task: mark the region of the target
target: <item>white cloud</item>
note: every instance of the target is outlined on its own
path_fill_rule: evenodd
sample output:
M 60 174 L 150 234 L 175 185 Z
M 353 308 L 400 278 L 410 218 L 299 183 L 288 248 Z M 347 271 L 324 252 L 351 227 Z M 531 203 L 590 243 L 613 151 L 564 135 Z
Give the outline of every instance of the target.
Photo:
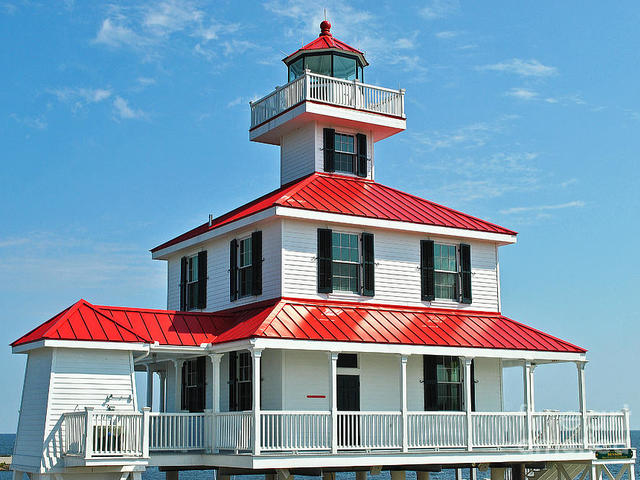
M 506 93 L 507 97 L 508 96 L 514 97 L 523 100 L 531 100 L 538 97 L 538 93 L 532 90 L 525 88 L 513 88 Z
M 108 88 L 94 88 L 72 87 L 62 87 L 64 88 L 51 89 L 47 91 L 52 94 L 61 102 L 69 104 L 75 110 L 79 109 L 87 105 L 101 102 L 110 98 L 112 94 L 112 90 Z
M 127 46 L 138 49 L 150 44 L 150 41 L 137 34 L 131 29 L 124 25 L 118 23 L 117 19 L 108 18 L 103 21 L 99 30 L 94 40 L 95 43 L 102 44 L 115 48 L 120 47 Z
M 459 31 L 439 31 L 441 32 L 437 32 L 433 35 L 437 38 L 442 39 L 449 39 L 457 37 L 462 33 Z
M 476 67 L 479 70 L 483 70 L 496 71 L 514 74 L 527 77 L 545 77 L 557 74 L 557 70 L 555 67 L 545 65 L 535 59 L 526 60 L 515 58 L 510 60 L 494 64 L 485 65 Z
M 138 110 L 131 108 L 128 102 L 120 96 L 116 96 L 113 103 L 114 110 L 118 117 L 122 119 L 138 119 L 143 118 L 147 115 L 142 110 Z
M 449 16 L 458 13 L 460 9 L 460 5 L 458 0 L 431 0 L 427 5 L 420 10 L 420 13 L 425 19 L 432 20 Z
M 501 210 L 500 213 L 508 215 L 513 214 L 527 213 L 530 212 L 539 213 L 562 209 L 573 208 L 580 208 L 585 206 L 586 202 L 579 200 L 569 202 L 559 204 L 547 205 L 543 205 L 520 207 L 514 207 L 506 209 Z
M 14 113 L 9 116 L 18 123 L 30 128 L 37 130 L 43 130 L 47 129 L 48 125 L 46 118 L 42 115 L 32 116 L 20 116 Z

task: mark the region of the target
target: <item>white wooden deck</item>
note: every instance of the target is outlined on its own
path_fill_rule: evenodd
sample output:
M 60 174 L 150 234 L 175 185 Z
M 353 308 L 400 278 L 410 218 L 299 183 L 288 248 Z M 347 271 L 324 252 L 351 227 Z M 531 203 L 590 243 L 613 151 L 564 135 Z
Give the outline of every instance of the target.
M 343 455 L 375 451 L 404 453 L 427 452 L 454 452 L 467 453 L 512 450 L 535 453 L 543 451 L 585 451 L 608 448 L 630 448 L 629 411 L 606 413 L 588 412 L 585 417 L 576 412 L 474 412 L 393 412 L 338 412 L 335 416 L 328 411 L 280 411 L 205 413 L 156 413 L 146 409 L 141 413 L 123 413 L 86 410 L 81 412 L 65 413 L 63 423 L 64 455 L 85 458 L 148 458 L 151 453 L 169 452 L 182 453 L 269 455 L 276 453 Z

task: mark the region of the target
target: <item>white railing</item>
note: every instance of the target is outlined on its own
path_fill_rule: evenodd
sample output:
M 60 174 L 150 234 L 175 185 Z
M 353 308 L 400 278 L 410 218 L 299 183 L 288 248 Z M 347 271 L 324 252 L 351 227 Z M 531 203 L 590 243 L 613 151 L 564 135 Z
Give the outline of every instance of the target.
M 466 420 L 466 414 L 462 412 L 408 412 L 408 448 L 463 448 L 467 446 Z
M 209 418 L 203 413 L 154 413 L 150 413 L 150 450 L 154 451 L 171 450 L 200 450 L 208 447 L 207 441 L 210 437 L 209 432 Z
M 404 90 L 395 90 L 361 83 L 356 80 L 351 81 L 313 73 L 306 71 L 302 76 L 278 88 L 266 96 L 251 103 L 251 129 L 263 123 L 296 105 L 307 100 L 404 118 Z
M 64 443 L 64 451 L 66 454 L 77 455 L 83 455 L 85 446 L 85 434 L 86 416 L 84 411 L 77 411 L 63 414 Z
M 340 411 L 337 416 L 337 449 L 393 449 L 402 447 L 402 417 L 400 412 L 348 412 Z
M 532 415 L 532 444 L 533 448 L 559 449 L 572 448 L 579 448 L 583 447 L 584 443 L 582 432 L 582 415 L 577 412 L 534 412 Z
M 328 411 L 262 411 L 259 415 L 259 442 L 255 442 L 254 412 L 150 413 L 147 408 L 142 412 L 94 411 L 88 407 L 85 411 L 65 413 L 62 420 L 64 454 L 91 457 L 148 457 L 149 451 L 190 451 L 252 453 L 255 446 L 265 452 L 323 451 L 337 453 L 356 450 L 378 450 L 453 449 L 461 450 L 514 448 L 522 450 L 565 450 L 630 447 L 629 419 L 628 412 L 602 413 L 588 412 L 585 417 L 576 412 L 491 412 L 408 412 L 405 419 L 400 411 L 373 412 L 369 411 L 337 412 L 335 418 Z M 586 424 L 586 439 L 582 432 Z M 403 423 L 408 431 L 403 432 Z
M 252 450 L 254 429 L 253 414 L 250 412 L 225 412 L 225 413 L 215 413 L 214 429 L 215 433 L 215 449 L 220 450 L 248 451 Z
M 471 414 L 472 426 L 472 446 L 482 448 L 527 447 L 526 413 L 522 412 L 474 412 Z
M 602 413 L 595 413 L 591 412 L 587 413 L 587 428 L 588 448 L 630 447 L 628 416 L 628 410 L 622 412 Z
M 330 412 L 272 411 L 262 411 L 261 416 L 261 448 L 265 451 L 296 451 L 329 450 L 331 446 L 331 416 Z

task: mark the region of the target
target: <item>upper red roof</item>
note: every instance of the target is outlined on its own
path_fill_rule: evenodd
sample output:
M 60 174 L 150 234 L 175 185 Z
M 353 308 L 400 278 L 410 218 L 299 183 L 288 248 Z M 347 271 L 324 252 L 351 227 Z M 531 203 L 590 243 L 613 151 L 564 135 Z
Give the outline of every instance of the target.
M 365 66 L 368 65 L 364 57 L 364 53 L 333 37 L 330 31 L 332 25 L 326 20 L 320 23 L 321 32 L 317 38 L 294 52 L 282 60 L 287 64 L 291 59 L 305 51 L 335 49 L 357 54 L 362 60 Z
M 285 185 L 278 189 L 213 220 L 212 224 L 206 223 L 152 249 L 154 252 L 197 236 L 224 225 L 275 206 L 279 206 L 315 211 L 439 226 L 512 235 L 516 235 L 516 232 L 489 222 L 367 179 L 336 174 L 316 173 Z
M 512 320 L 499 313 L 396 306 L 313 300 L 275 299 L 220 312 L 193 313 L 92 305 L 82 300 L 16 341 L 11 346 L 16 346 L 43 339 L 82 340 L 157 343 L 164 345 L 195 346 L 207 343 L 216 344 L 252 338 L 266 338 L 457 347 L 584 353 L 584 349 Z

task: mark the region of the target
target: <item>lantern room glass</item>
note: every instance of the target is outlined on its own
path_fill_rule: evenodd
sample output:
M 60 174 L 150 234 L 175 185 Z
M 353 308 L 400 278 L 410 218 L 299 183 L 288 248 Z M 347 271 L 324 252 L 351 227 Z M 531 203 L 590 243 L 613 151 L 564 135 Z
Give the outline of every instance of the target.
M 332 53 L 328 54 L 307 54 L 302 56 L 292 63 L 288 64 L 288 81 L 290 82 L 300 77 L 304 74 L 305 68 L 314 73 L 347 80 L 353 80 L 357 79 L 363 82 L 363 66 L 357 58 L 349 55 Z
M 356 79 L 357 74 L 357 70 L 356 59 L 342 56 L 338 55 L 333 55 L 333 77 L 339 78 L 341 79 L 352 80 Z
M 330 55 L 313 55 L 305 57 L 305 67 L 313 73 L 330 76 L 332 75 L 331 67 L 332 68 Z

